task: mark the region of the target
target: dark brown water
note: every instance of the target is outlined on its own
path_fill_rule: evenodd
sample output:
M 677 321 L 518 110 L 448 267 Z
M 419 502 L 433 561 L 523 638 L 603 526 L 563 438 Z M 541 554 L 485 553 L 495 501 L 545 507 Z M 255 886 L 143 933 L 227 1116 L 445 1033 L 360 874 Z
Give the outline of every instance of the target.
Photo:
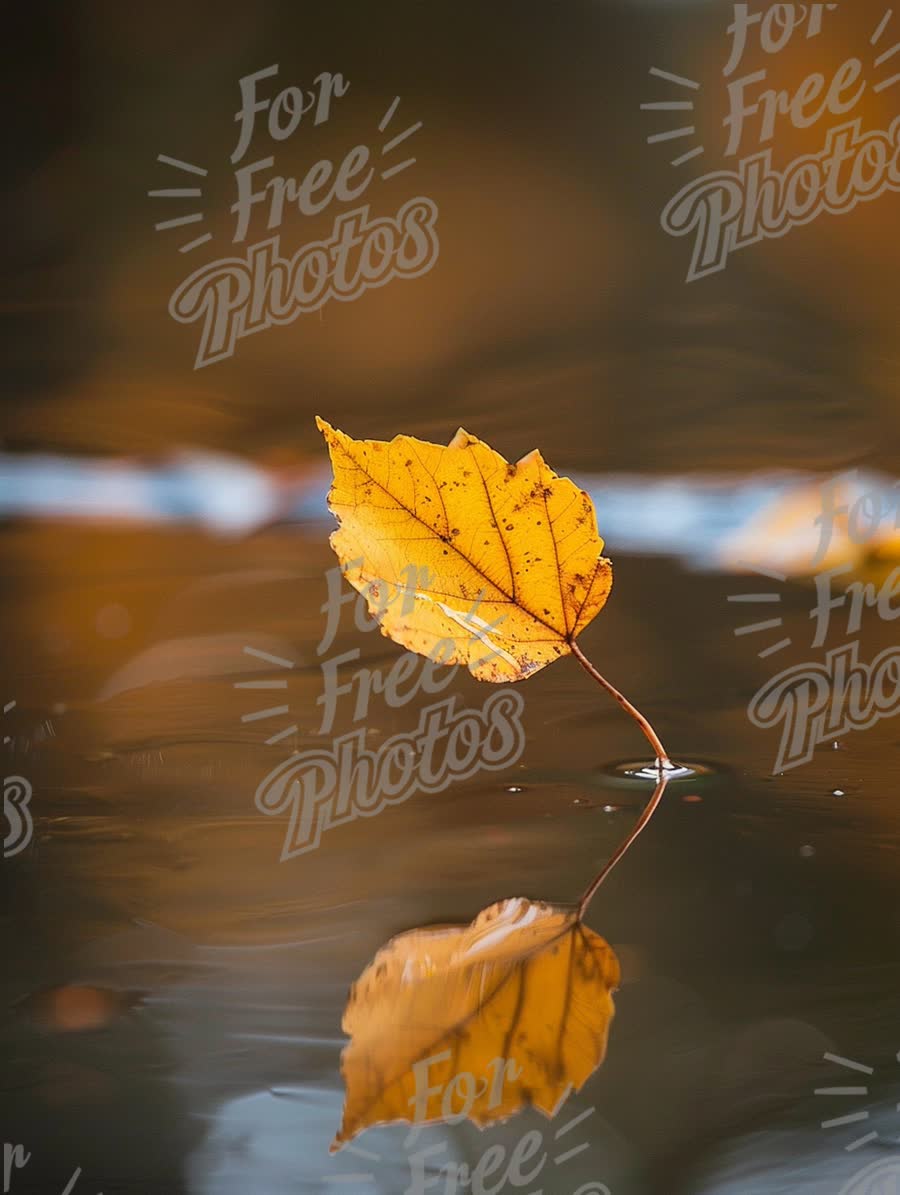
M 5 532 L 16 581 L 6 600 L 5 623 L 16 628 L 9 685 L 17 700 L 12 761 L 34 786 L 35 841 L 5 867 L 8 1000 L 49 985 L 72 982 L 149 993 L 137 1010 L 116 1010 L 97 1031 L 61 1034 L 20 1013 L 5 1018 L 7 1138 L 32 1143 L 51 1175 L 71 1159 L 104 1190 L 325 1190 L 327 1176 L 347 1168 L 324 1152 L 340 1118 L 340 1016 L 350 983 L 390 935 L 431 922 L 464 922 L 503 895 L 571 902 L 626 832 L 649 787 L 620 788 L 603 771 L 611 762 L 643 753 L 639 733 L 571 661 L 560 662 L 524 684 L 526 753 L 508 774 L 478 776 L 326 833 L 318 850 L 279 863 L 287 817 L 264 817 L 254 806 L 255 787 L 280 758 L 318 743 L 322 673 L 316 656 L 330 550 L 319 535 L 282 529 L 234 544 L 194 534 L 21 527 Z M 619 952 L 625 973 L 607 1062 L 578 1097 L 578 1107 L 596 1106 L 588 1152 L 571 1167 L 618 1190 L 789 1190 L 786 1167 L 815 1190 L 840 1177 L 853 1127 L 823 1131 L 814 1087 L 848 1077 L 821 1060 L 826 1050 L 876 1068 L 867 1108 L 883 1100 L 882 1137 L 893 1141 L 897 972 L 896 726 L 889 721 L 826 746 L 803 768 L 771 776 L 775 739 L 749 725 L 745 706 L 759 680 L 731 626 L 725 598 L 736 579 L 684 575 L 673 562 L 625 558 L 614 601 L 583 638 L 587 650 L 651 717 L 676 755 L 709 761 L 715 771 L 692 786 L 674 785 L 652 827 L 598 896 L 588 920 Z M 360 648 L 362 665 L 388 667 L 398 650 L 379 636 L 358 633 L 348 610 L 332 652 Z M 402 1129 L 381 1132 L 373 1190 L 404 1191 Z M 422 697 L 397 710 L 374 697 L 365 723 L 376 740 L 416 725 Z M 289 714 L 242 724 L 241 716 L 275 703 L 269 692 L 234 688 L 240 680 L 281 678 Z M 483 700 L 478 682 L 458 675 L 452 688 L 469 707 Z M 296 662 L 288 673 L 244 654 L 245 644 Z M 873 621 L 865 641 L 875 649 L 891 643 L 890 625 Z M 353 730 L 353 702 L 340 701 L 333 733 Z M 516 1142 L 528 1117 L 492 1131 L 492 1138 Z M 116 638 L 101 633 L 117 606 L 127 612 Z M 266 746 L 265 739 L 292 722 L 299 728 L 289 741 Z M 805 612 L 799 608 L 787 623 L 802 637 Z M 463 1153 L 484 1148 L 456 1129 Z M 555 1191 L 576 1190 L 578 1174 L 566 1174 Z
M 75 5 L 49 26 L 18 16 L 25 132 L 18 143 L 10 205 L 15 254 L 6 276 L 8 448 L 128 456 L 154 467 L 182 446 L 243 455 L 264 466 L 299 468 L 324 460 L 315 413 L 358 436 L 409 433 L 445 443 L 461 423 L 512 459 L 538 445 L 558 472 L 749 476 L 754 470 L 878 468 L 896 477 L 899 454 L 895 193 L 737 254 L 724 273 L 686 285 L 687 247 L 659 230 L 659 211 L 675 187 L 667 151 L 656 157 L 640 109 L 654 64 L 717 86 L 731 6 L 579 3 L 428 6 L 164 5 L 152 16 L 105 3 Z M 288 816 L 263 816 L 253 797 L 278 762 L 355 729 L 352 698 L 341 698 L 332 731 L 320 735 L 328 523 L 274 524 L 245 537 L 220 538 L 199 528 L 24 520 L 3 525 L 7 772 L 31 783 L 34 839 L 3 864 L 2 1139 L 32 1156 L 7 1176 L 9 1192 L 63 1192 L 78 1167 L 77 1191 L 260 1195 L 336 1191 L 401 1195 L 413 1183 L 404 1128 L 376 1129 L 358 1141 L 368 1156 L 327 1153 L 341 1116 L 341 1017 L 349 986 L 392 935 L 430 923 L 463 923 L 506 895 L 572 903 L 627 833 L 653 786 L 620 783 L 614 765 L 647 755 L 638 730 L 570 659 L 520 685 L 527 743 L 520 761 L 326 832 L 317 850 L 279 862 Z M 810 659 L 812 586 L 689 571 L 677 555 L 625 556 L 608 541 L 617 579 L 608 606 L 580 640 L 588 656 L 651 718 L 674 757 L 708 766 L 694 784 L 673 784 L 649 829 L 594 900 L 587 922 L 616 948 L 624 970 L 607 1060 L 566 1108 L 594 1112 L 566 1139 L 589 1148 L 512 1191 L 626 1195 L 834 1195 L 867 1164 L 900 1159 L 900 913 L 897 718 L 824 742 L 804 766 L 772 774 L 779 734 L 750 724 L 747 703 L 775 672 Z M 282 164 L 296 171 L 365 137 L 398 93 L 408 120 L 423 119 L 415 169 L 385 184 L 375 205 L 393 211 L 410 194 L 432 195 L 440 210 L 441 256 L 434 270 L 241 341 L 233 358 L 194 372 L 195 332 L 171 320 L 165 305 L 186 271 L 145 191 L 163 185 L 157 153 L 211 166 L 205 201 L 212 227 L 228 225 L 228 173 L 239 77 L 277 60 L 284 83 L 339 69 L 352 81 L 342 119 L 310 130 Z M 428 1130 L 437 1158 L 476 1161 L 493 1142 L 509 1154 L 528 1129 L 540 1130 L 549 1156 L 556 1124 L 528 1111 L 483 1136 L 467 1125 Z M 833 69 L 877 24 L 883 9 L 860 3 L 846 26 L 805 47 L 792 72 Z M 787 650 L 760 660 L 763 639 L 733 635 L 747 616 L 728 595 L 777 588 Z M 359 667 L 389 669 L 400 649 L 355 628 L 349 604 L 329 656 L 359 648 Z M 375 695 L 364 723 L 373 746 L 415 726 L 428 696 L 394 708 Z M 897 622 L 868 609 L 857 635 L 863 660 L 897 645 Z M 458 673 L 450 690 L 468 708 L 483 704 L 486 687 Z M 870 97 L 869 123 L 891 121 L 899 92 Z M 298 245 L 329 228 L 333 213 L 290 232 Z M 432 1191 L 453 1195 L 452 1181 L 431 1172 Z M 853 1085 L 857 1095 L 815 1095 L 816 1088 Z M 292 663 L 290 670 L 245 652 L 246 646 Z M 849 638 L 837 613 L 829 646 Z

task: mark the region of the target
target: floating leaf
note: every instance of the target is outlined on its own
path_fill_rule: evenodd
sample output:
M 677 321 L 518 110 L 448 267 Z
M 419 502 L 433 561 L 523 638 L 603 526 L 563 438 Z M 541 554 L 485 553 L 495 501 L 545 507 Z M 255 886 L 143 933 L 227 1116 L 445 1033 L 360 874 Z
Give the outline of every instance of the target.
M 351 1040 L 341 1058 L 347 1093 L 342 1124 L 331 1148 L 335 1152 L 368 1126 L 405 1120 L 419 1124 L 467 1117 L 479 1126 L 507 1118 L 529 1104 L 551 1117 L 571 1088 L 579 1089 L 604 1058 L 613 1007 L 612 994 L 620 980 L 619 964 L 609 944 L 580 922 L 577 910 L 515 898 L 487 907 L 470 925 L 410 931 L 389 941 L 353 986 L 342 1023 Z
M 612 584 L 611 564 L 603 555 L 591 498 L 568 479 L 558 477 L 535 450 L 513 465 L 481 441 L 460 429 L 447 447 L 400 435 L 390 442 L 357 441 L 317 419 L 328 446 L 335 475 L 328 503 L 341 525 L 330 539 L 351 584 L 364 595 L 384 634 L 415 652 L 467 667 L 478 679 L 496 682 L 518 681 L 573 650 L 572 643 L 604 605 Z

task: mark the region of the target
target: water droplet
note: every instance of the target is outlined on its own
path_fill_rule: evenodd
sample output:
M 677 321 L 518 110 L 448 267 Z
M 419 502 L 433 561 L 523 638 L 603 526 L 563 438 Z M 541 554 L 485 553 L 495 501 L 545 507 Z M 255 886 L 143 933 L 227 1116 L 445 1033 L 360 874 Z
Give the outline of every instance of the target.
M 509 793 L 515 794 L 523 792 L 524 790 L 522 787 L 513 785 L 514 786 L 508 786 L 505 791 Z
M 607 804 L 603 806 L 603 811 L 608 814 L 621 811 L 622 807 L 617 805 Z
M 840 789 L 834 789 L 831 794 L 836 797 L 842 797 L 846 795 L 845 791 Z
M 620 781 L 635 781 L 644 784 L 648 782 L 655 783 L 659 780 L 659 769 L 656 761 L 625 761 L 612 764 L 602 769 L 602 773 Z M 697 762 L 687 763 L 673 762 L 664 769 L 670 784 L 715 776 L 720 769 L 710 764 Z

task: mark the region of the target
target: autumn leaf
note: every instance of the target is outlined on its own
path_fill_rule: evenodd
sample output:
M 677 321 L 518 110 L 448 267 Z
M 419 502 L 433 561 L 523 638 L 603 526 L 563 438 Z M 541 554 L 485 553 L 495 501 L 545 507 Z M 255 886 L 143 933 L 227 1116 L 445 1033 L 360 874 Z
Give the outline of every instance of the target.
M 588 495 L 569 480 L 557 476 L 535 450 L 513 465 L 484 443 L 460 429 L 446 448 L 400 434 L 389 442 L 355 440 L 317 418 L 328 445 L 335 476 L 328 503 L 341 525 L 330 540 L 351 584 L 364 595 L 383 632 L 407 648 L 450 664 L 464 664 L 477 679 L 499 682 L 518 681 L 572 650 L 573 641 L 604 606 L 612 584 L 612 564 L 604 558 L 593 505 Z
M 342 1125 L 331 1147 L 333 1153 L 366 1128 L 398 1120 L 422 1124 L 466 1117 L 479 1126 L 506 1119 L 528 1104 L 551 1117 L 571 1088 L 579 1089 L 604 1058 L 613 1007 L 612 993 L 621 979 L 618 961 L 608 943 L 582 924 L 578 910 L 515 898 L 488 907 L 468 926 L 415 930 L 395 937 L 382 949 L 352 988 L 342 1023 L 351 1040 L 341 1056 L 346 1095 Z
M 658 778 L 654 794 L 629 834 L 572 909 L 516 898 L 490 906 L 468 926 L 417 930 L 397 937 L 382 949 L 352 989 L 342 1024 L 351 1040 L 341 1056 L 347 1097 L 333 1152 L 369 1126 L 403 1120 L 419 1124 L 467 1118 L 480 1126 L 507 1118 L 527 1104 L 552 1117 L 573 1087 L 579 1089 L 604 1057 L 620 967 L 609 945 L 583 924 L 585 910 L 600 886 L 648 823 L 657 808 L 673 766 L 649 721 L 593 667 L 575 640 L 605 604 L 613 579 L 589 496 L 551 471 L 536 450 L 513 465 L 461 428 L 446 448 L 401 435 L 390 442 L 356 441 L 319 419 L 335 472 L 328 505 L 340 523 L 330 540 L 348 580 L 364 597 L 385 634 L 409 649 L 449 664 L 464 664 L 476 678 L 496 682 L 520 680 L 568 653 L 636 720 L 655 751 Z

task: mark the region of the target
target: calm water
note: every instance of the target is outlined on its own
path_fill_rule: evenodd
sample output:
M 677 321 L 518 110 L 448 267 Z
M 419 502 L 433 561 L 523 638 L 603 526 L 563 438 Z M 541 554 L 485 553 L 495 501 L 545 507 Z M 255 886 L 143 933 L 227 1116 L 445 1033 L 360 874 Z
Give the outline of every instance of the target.
M 625 3 L 341 6 L 314 12 L 269 0 L 253 7 L 202 1 L 146 14 L 105 3 L 73 6 L 53 24 L 17 15 L 15 79 L 25 118 L 13 157 L 4 305 L 6 451 L 114 458 L 146 471 L 168 468 L 181 450 L 222 452 L 294 480 L 324 463 L 315 413 L 359 437 L 408 433 L 445 443 L 461 423 L 512 460 L 538 445 L 557 472 L 597 477 L 719 479 L 741 491 L 759 471 L 877 469 L 893 479 L 900 456 L 896 193 L 736 254 L 724 273 L 685 285 L 689 246 L 662 233 L 658 214 L 678 183 L 669 148 L 648 145 L 643 101 L 672 97 L 647 76 L 653 65 L 695 78 L 712 105 L 695 119 L 714 170 L 730 5 Z M 527 745 L 519 761 L 326 832 L 317 850 L 279 862 L 289 817 L 263 815 L 253 800 L 259 783 L 280 761 L 357 729 L 351 696 L 341 697 L 332 730 L 320 734 L 326 571 L 334 566 L 327 518 L 267 521 L 250 535 L 217 536 L 198 525 L 13 519 L 3 524 L 6 772 L 30 783 L 34 836 L 2 865 L 2 1141 L 31 1153 L 6 1158 L 9 1193 L 69 1194 L 402 1195 L 413 1181 L 404 1127 L 372 1129 L 355 1153 L 327 1154 L 342 1113 L 341 1019 L 349 987 L 392 935 L 429 924 L 464 923 L 504 896 L 573 903 L 629 830 L 651 785 L 620 783 L 614 765 L 646 757 L 639 731 L 569 658 L 521 684 Z M 608 534 L 616 581 L 608 606 L 580 639 L 586 654 L 650 717 L 674 757 L 707 765 L 695 782 L 671 785 L 656 819 L 592 904 L 587 923 L 614 946 L 624 969 L 606 1062 L 565 1106 L 572 1132 L 530 1111 L 482 1134 L 466 1124 L 425 1130 L 436 1160 L 474 1163 L 494 1144 L 507 1160 L 527 1129 L 539 1130 L 548 1161 L 532 1185 L 494 1187 L 536 1195 L 836 1195 L 865 1165 L 900 1163 L 900 834 L 897 718 L 822 744 L 804 766 L 773 773 L 779 734 L 750 724 L 747 703 L 776 672 L 811 659 L 813 585 L 691 569 L 733 514 L 724 491 L 708 502 L 696 544 L 669 546 L 642 506 L 639 556 Z M 203 165 L 205 219 L 220 239 L 229 222 L 238 79 L 276 61 L 282 85 L 340 69 L 352 82 L 339 119 L 301 130 L 277 162 L 290 175 L 368 138 L 397 94 L 406 123 L 421 119 L 414 168 L 382 182 L 372 208 L 392 212 L 414 193 L 438 204 L 441 256 L 434 270 L 243 340 L 232 358 L 195 372 L 196 332 L 167 315 L 171 291 L 202 258 L 181 259 L 147 190 L 174 185 L 157 154 Z M 785 87 L 863 47 L 885 10 L 867 1 L 779 66 Z M 352 668 L 390 669 L 400 650 L 376 633 L 359 632 L 348 603 L 327 658 L 358 649 Z M 374 695 L 365 722 L 370 747 L 415 727 L 430 697 L 420 691 L 399 708 Z M 864 661 L 896 645 L 897 623 L 868 609 L 856 638 Z M 284 225 L 293 248 L 331 229 L 334 211 Z M 898 92 L 866 93 L 866 124 L 888 127 Z M 458 673 L 450 690 L 462 707 L 480 708 L 488 688 Z M 777 590 L 778 609 L 739 607 L 729 595 Z M 735 636 L 742 623 L 780 616 L 769 634 Z M 846 613 L 836 612 L 827 646 L 847 641 Z M 454 1195 L 453 1182 L 430 1171 L 427 1190 Z M 99 512 L 120 510 L 123 494 L 103 491 Z M 789 134 L 785 157 L 819 145 L 813 142 Z M 763 659 L 756 653 L 787 636 L 791 646 Z
M 11 636 L 12 763 L 34 786 L 35 841 L 4 868 L 7 1001 L 61 982 L 145 993 L 139 1006 L 110 1013 L 98 1031 L 64 1033 L 29 1006 L 4 1018 L 6 1138 L 36 1144 L 16 1183 L 64 1181 L 81 1165 L 85 1190 L 330 1191 L 348 1161 L 325 1153 L 340 1117 L 340 1018 L 348 987 L 390 935 L 430 922 L 464 922 L 504 895 L 571 902 L 625 833 L 649 788 L 622 788 L 603 772 L 611 762 L 644 754 L 639 733 L 571 661 L 560 662 L 523 684 L 527 748 L 509 773 L 479 776 L 326 833 L 314 852 L 278 862 L 288 817 L 264 817 L 253 805 L 256 786 L 277 761 L 318 744 L 323 677 L 316 653 L 331 557 L 319 528 L 277 530 L 232 543 L 194 534 L 20 526 L 6 530 L 5 548 L 15 567 L 3 614 Z M 565 1193 L 594 1178 L 616 1191 L 828 1190 L 896 1140 L 897 903 L 896 726 L 889 721 L 820 748 L 811 764 L 773 777 L 775 737 L 751 727 L 744 708 L 763 675 L 759 662 L 732 633 L 735 578 L 686 574 L 671 560 L 621 560 L 614 601 L 584 636 L 584 647 L 651 717 L 675 755 L 712 763 L 713 775 L 668 791 L 658 817 L 594 903 L 587 921 L 617 948 L 625 972 L 607 1062 L 575 1099 L 578 1110 L 594 1106 L 585 1151 L 547 1189 Z M 838 1112 L 867 1110 L 882 1139 L 847 1156 L 842 1147 L 863 1134 L 856 1125 L 822 1131 L 823 1099 L 813 1089 L 848 1079 L 826 1051 L 875 1067 L 867 1098 L 843 1099 Z M 376 1131 L 371 1179 L 349 1189 L 400 1192 L 408 1181 L 401 1129 Z M 379 636 L 356 631 L 349 606 L 329 655 L 358 648 L 365 666 L 389 668 L 398 650 Z M 396 710 L 375 696 L 366 723 L 374 739 L 415 727 L 423 696 Z M 810 594 L 797 586 L 785 626 L 802 642 Z M 511 1147 L 535 1117 L 528 1113 L 488 1133 Z M 484 700 L 478 683 L 458 674 L 452 689 L 468 707 Z M 873 621 L 863 642 L 874 652 L 891 644 L 891 624 Z M 352 698 L 339 701 L 334 734 L 354 729 Z M 463 1157 L 481 1156 L 476 1132 L 452 1134 Z M 294 663 L 289 671 L 244 653 L 246 645 Z M 284 690 L 238 689 L 236 682 L 286 679 Z M 279 744 L 264 741 L 293 723 L 298 729 Z M 241 722 L 276 703 L 289 711 Z

